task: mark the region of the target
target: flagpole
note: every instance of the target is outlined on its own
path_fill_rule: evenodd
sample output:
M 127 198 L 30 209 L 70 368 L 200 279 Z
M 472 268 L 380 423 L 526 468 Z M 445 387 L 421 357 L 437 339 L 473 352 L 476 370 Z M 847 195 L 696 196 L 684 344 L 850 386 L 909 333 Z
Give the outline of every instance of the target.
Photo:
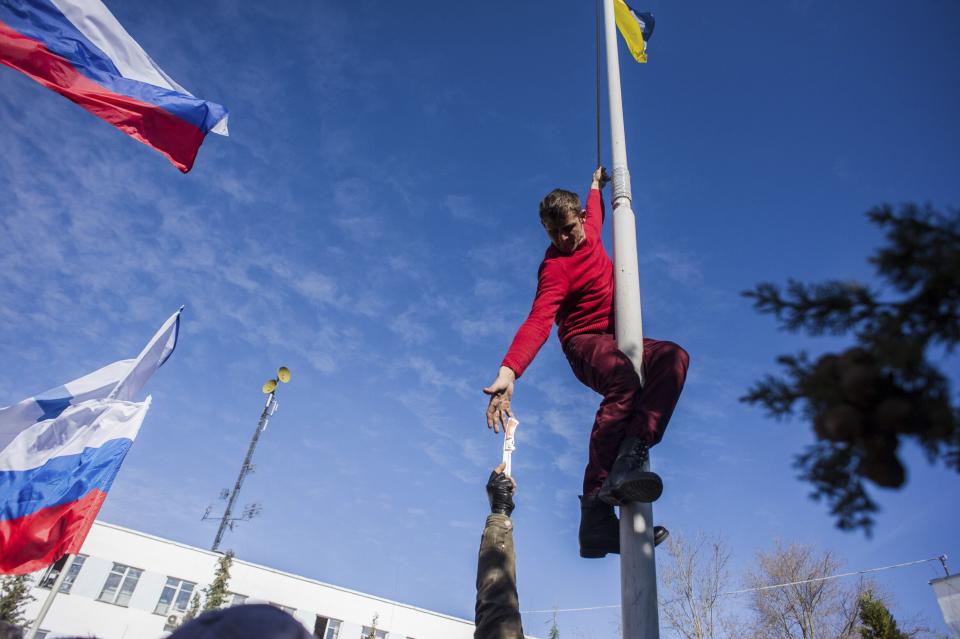
M 52 585 L 51 590 L 43 604 L 25 639 L 35 639 L 36 636 L 47 614 L 48 613 L 74 559 L 74 555 L 67 554 L 63 567 Z
M 643 337 L 636 237 L 636 221 L 632 206 L 632 198 L 626 150 L 614 5 L 614 0 L 603 0 L 613 167 L 613 237 L 614 241 L 616 341 L 619 349 L 630 358 L 643 384 Z M 659 630 L 651 503 L 628 503 L 620 507 L 620 546 L 622 635 L 625 639 L 659 639 Z

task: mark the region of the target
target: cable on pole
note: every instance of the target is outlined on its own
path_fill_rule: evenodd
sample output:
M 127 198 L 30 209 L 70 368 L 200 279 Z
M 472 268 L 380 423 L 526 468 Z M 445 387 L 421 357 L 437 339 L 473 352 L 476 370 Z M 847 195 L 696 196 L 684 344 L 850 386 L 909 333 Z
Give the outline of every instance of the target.
M 621 604 L 614 604 L 608 605 L 587 607 L 560 609 L 550 608 L 552 609 L 538 610 L 531 610 L 521 611 L 521 614 L 550 613 L 591 611 L 605 609 L 617 609 L 621 608 Z
M 720 593 L 723 595 L 735 595 L 750 592 L 761 591 L 801 584 L 812 583 L 875 572 L 904 567 L 935 561 L 940 561 L 940 556 L 936 557 L 869 569 L 838 574 L 810 579 L 745 589 Z
M 906 567 L 935 561 L 942 562 L 947 558 L 944 554 L 935 557 L 857 571 L 843 573 L 822 577 L 758 587 L 719 593 L 723 595 L 733 595 L 803 584 L 829 580 L 875 572 Z M 619 604 L 561 609 L 555 608 L 540 610 L 530 610 L 522 611 L 521 614 L 551 613 L 592 611 L 597 610 L 621 608 Z

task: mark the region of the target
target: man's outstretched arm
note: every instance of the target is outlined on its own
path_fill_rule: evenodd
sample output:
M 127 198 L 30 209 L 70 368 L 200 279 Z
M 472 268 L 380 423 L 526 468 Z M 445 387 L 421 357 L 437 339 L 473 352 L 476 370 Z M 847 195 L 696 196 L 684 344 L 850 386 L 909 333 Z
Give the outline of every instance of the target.
M 513 497 L 515 485 L 512 479 L 503 473 L 504 464 L 500 464 L 490 475 L 486 488 L 491 507 L 491 513 L 487 519 L 480 546 L 477 575 L 477 591 L 475 613 L 475 639 L 524 639 L 517 592 L 513 532 L 513 526 L 510 516 L 514 508 Z
M 505 426 L 509 418 L 513 416 L 510 404 L 514 390 L 514 381 L 519 378 L 548 338 L 559 308 L 567 293 L 568 282 L 561 264 L 544 262 L 538 271 L 538 287 L 530 313 L 518 330 L 493 383 L 482 391 L 490 397 L 486 414 L 487 426 L 498 433 L 501 426 Z

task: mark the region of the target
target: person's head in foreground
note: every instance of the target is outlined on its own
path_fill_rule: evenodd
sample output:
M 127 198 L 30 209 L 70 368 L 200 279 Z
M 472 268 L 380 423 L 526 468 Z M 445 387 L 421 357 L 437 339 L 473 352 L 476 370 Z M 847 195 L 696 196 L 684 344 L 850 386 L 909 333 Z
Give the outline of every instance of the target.
M 226 609 L 209 611 L 192 620 L 169 635 L 169 639 L 311 639 L 312 635 L 291 615 L 273 606 L 265 604 L 237 605 Z
M 22 639 L 23 633 L 19 627 L 4 621 L 0 620 L 0 639 Z

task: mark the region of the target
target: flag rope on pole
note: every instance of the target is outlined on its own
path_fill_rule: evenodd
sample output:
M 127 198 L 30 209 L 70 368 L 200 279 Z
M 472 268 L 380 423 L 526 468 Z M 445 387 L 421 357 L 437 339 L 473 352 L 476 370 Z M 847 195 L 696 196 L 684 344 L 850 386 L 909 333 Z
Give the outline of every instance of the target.
M 601 24 L 602 0 L 596 0 L 596 12 L 595 19 L 596 25 L 595 34 L 596 56 L 596 167 L 602 166 L 601 151 L 601 117 L 600 113 L 601 105 L 601 46 L 600 42 L 601 36 Z

